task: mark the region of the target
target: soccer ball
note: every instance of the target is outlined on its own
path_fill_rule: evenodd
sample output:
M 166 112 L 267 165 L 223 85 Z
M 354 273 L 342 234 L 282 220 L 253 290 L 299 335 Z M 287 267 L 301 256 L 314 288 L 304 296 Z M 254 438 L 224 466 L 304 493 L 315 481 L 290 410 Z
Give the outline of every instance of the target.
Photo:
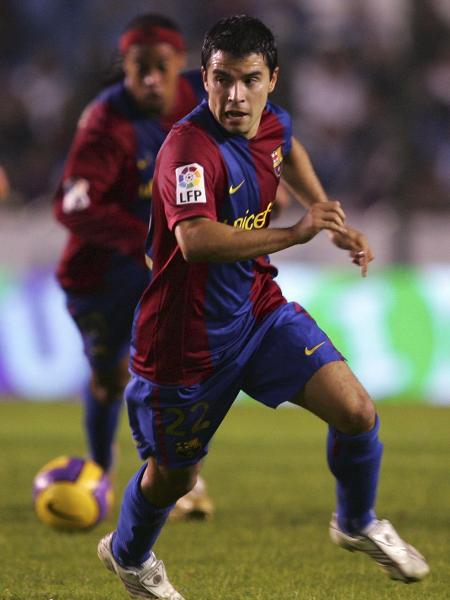
M 107 475 L 98 464 L 91 460 L 65 456 L 61 456 L 45 464 L 36 475 L 33 484 L 33 500 L 36 513 L 38 517 L 43 523 L 59 529 L 72 530 L 81 530 L 91 528 L 105 518 L 112 506 L 113 500 L 113 491 L 111 483 Z

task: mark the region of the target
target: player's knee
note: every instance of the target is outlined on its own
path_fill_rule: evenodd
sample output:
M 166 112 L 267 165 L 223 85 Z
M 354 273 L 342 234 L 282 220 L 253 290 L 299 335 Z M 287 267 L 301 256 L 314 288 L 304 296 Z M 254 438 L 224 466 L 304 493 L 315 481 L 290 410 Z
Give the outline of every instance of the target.
M 195 465 L 182 469 L 168 469 L 158 466 L 154 461 L 151 466 L 143 476 L 141 484 L 144 492 L 151 501 L 158 505 L 167 505 L 173 503 L 193 489 L 198 477 L 198 469 Z
M 106 373 L 98 372 L 94 372 L 91 379 L 91 391 L 96 400 L 101 404 L 109 404 L 121 400 L 126 381 L 123 381 L 121 377 L 121 372 L 118 370 L 114 370 Z
M 171 490 L 175 493 L 179 493 L 180 495 L 184 495 L 194 487 L 199 475 L 200 466 L 199 464 L 189 465 L 185 467 L 177 468 L 170 468 L 159 465 L 152 459 L 150 467 L 146 472 L 147 478 L 151 484 L 156 483 L 161 486 Z
M 170 481 L 171 488 L 174 495 L 178 498 L 182 497 L 192 490 L 195 485 L 198 476 L 197 473 L 190 469 L 182 470 L 174 472 L 173 471 Z
M 123 391 L 128 383 L 130 377 L 128 367 L 129 361 L 127 357 L 123 359 L 119 365 L 118 370 L 117 379 L 118 387 Z
M 376 413 L 374 405 L 370 397 L 365 393 L 363 394 L 358 394 L 358 397 L 348 404 L 345 412 L 342 418 L 342 422 L 339 428 L 342 432 L 351 435 L 357 435 L 363 433 L 372 429 L 375 423 Z

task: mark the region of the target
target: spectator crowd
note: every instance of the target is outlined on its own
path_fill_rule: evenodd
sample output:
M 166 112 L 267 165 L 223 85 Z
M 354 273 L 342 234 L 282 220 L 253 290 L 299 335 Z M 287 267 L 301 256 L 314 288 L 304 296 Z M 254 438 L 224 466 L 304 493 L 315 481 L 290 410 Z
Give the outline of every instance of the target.
M 113 71 L 117 58 L 115 39 L 125 23 L 137 13 L 155 9 L 178 21 L 189 43 L 189 68 L 199 65 L 200 42 L 207 27 L 223 15 L 243 12 L 262 18 L 276 33 L 283 69 L 275 100 L 293 113 L 295 132 L 304 143 L 329 194 L 358 210 L 379 203 L 446 210 L 450 193 L 450 4 L 445 0 L 278 0 L 233 0 L 149 1 L 91 0 L 1 0 L 0 11 L 0 199 L 11 206 L 50 201 L 79 113 Z

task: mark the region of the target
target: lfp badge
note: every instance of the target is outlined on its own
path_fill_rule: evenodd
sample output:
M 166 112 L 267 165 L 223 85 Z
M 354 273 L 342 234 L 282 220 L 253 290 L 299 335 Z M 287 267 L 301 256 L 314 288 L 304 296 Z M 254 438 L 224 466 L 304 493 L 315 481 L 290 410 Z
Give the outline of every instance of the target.
M 184 167 L 178 177 L 178 180 L 181 187 L 189 189 L 194 187 L 200 183 L 201 177 L 202 175 L 197 165 L 189 165 Z
M 176 201 L 177 205 L 182 205 L 196 203 L 206 203 L 206 197 L 204 183 L 203 167 L 197 163 L 193 163 L 188 165 L 182 166 L 176 169 Z

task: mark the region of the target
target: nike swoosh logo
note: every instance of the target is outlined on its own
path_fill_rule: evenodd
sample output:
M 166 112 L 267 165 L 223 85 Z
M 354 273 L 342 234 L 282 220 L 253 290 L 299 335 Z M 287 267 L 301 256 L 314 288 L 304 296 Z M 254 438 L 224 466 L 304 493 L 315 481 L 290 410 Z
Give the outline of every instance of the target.
M 245 179 L 236 186 L 235 187 L 231 186 L 229 188 L 229 194 L 231 195 L 237 192 L 241 187 L 244 184 L 245 180 Z
M 311 348 L 305 347 L 304 352 L 306 356 L 310 356 L 319 348 L 324 344 L 325 344 L 325 341 L 322 342 Z

